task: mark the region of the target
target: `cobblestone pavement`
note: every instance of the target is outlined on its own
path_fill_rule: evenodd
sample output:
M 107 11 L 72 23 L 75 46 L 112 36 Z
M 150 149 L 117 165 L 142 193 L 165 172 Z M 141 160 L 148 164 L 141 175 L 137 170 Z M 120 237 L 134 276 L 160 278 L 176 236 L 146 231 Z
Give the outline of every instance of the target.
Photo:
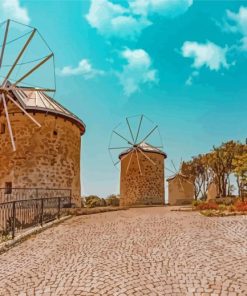
M 241 216 L 222 218 L 206 218 L 197 213 L 171 211 L 167 208 L 142 208 L 123 211 L 76 217 L 65 222 L 56 227 L 49 229 L 19 245 L 0 256 L 0 295 L 96 295 L 115 295 L 119 296 L 130 295 L 138 296 L 151 295 L 247 295 L 247 216 Z

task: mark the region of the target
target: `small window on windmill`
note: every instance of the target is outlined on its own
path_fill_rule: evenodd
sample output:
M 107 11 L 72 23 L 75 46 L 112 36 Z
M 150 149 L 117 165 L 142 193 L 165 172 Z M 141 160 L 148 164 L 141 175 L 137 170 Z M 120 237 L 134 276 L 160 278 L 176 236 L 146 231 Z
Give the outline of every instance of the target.
M 11 194 L 12 192 L 12 182 L 6 182 L 5 185 L 5 194 Z
M 0 134 L 5 134 L 6 127 L 4 123 L 1 123 L 0 130 Z
M 58 134 L 57 130 L 54 130 L 53 133 L 54 136 L 57 136 Z

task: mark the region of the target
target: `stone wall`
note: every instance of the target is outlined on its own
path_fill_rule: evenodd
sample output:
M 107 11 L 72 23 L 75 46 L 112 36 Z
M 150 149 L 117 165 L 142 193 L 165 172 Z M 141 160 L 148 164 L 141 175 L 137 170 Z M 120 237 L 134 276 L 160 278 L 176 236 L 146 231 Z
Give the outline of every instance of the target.
M 120 191 L 120 205 L 123 206 L 146 205 L 159 204 L 163 205 L 165 196 L 164 187 L 164 156 L 160 154 L 155 153 L 145 152 L 157 165 L 153 165 L 150 161 L 146 159 L 144 155 L 139 152 L 138 151 L 138 155 L 141 167 L 142 175 L 140 173 L 138 166 L 137 157 L 134 152 L 132 158 L 127 175 L 126 172 L 127 168 L 130 158 L 130 153 L 126 158 L 122 157 L 121 164 Z
M 174 178 L 169 180 L 168 183 L 168 203 L 171 205 L 180 205 L 191 204 L 194 199 L 194 185 L 188 182 L 181 177 L 176 177 Z
M 41 128 L 37 127 L 30 119 L 9 102 L 8 105 L 10 115 L 10 119 L 14 135 L 17 150 L 13 153 L 5 116 L 3 110 L 0 119 L 0 123 L 6 124 L 6 130 L 4 134 L 0 134 L 0 188 L 4 188 L 6 182 L 12 182 L 13 187 L 31 188 L 34 187 L 45 188 L 72 189 L 73 202 L 79 204 L 80 200 L 80 155 L 81 137 L 79 127 L 72 123 L 72 122 L 61 117 L 56 117 L 53 115 L 38 113 L 32 115 L 42 126 Z

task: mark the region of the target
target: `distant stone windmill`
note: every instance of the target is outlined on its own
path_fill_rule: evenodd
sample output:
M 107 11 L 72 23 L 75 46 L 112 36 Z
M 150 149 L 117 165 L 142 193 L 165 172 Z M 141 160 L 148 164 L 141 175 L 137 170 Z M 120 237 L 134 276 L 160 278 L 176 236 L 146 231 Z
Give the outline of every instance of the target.
M 126 124 L 119 125 L 113 130 L 110 142 L 109 149 L 114 164 L 116 167 L 119 163 L 121 169 L 120 186 L 120 204 L 125 206 L 144 205 L 158 204 L 163 205 L 165 200 L 164 199 L 164 159 L 168 156 L 161 150 L 163 147 L 157 124 L 156 125 L 146 117 L 143 115 L 126 118 Z
M 185 175 L 182 171 L 183 162 L 181 159 L 179 170 L 176 167 L 173 161 L 171 160 L 172 165 L 174 169 L 174 170 L 167 168 L 165 169 L 174 174 L 167 178 L 168 186 L 168 203 L 171 205 L 182 205 L 189 204 L 193 201 L 195 192 L 194 191 L 194 184 L 191 179 L 191 176 Z

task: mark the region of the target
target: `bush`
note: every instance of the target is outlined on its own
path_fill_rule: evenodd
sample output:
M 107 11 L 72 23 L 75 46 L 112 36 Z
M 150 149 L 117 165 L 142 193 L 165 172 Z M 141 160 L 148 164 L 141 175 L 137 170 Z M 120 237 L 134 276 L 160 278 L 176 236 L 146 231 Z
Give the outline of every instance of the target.
M 233 197 L 224 197 L 220 198 L 216 198 L 214 201 L 216 202 L 214 203 L 221 204 L 228 206 L 233 204 L 235 200 L 235 198 Z
M 86 205 L 86 206 L 91 208 L 96 207 L 100 207 L 102 203 L 101 198 L 98 198 L 100 197 L 93 195 L 92 195 L 85 197 Z
M 196 207 L 196 209 L 201 210 L 218 210 L 219 206 L 218 204 L 212 201 L 208 201 L 210 202 L 203 202 L 199 203 Z
M 243 212 L 247 212 L 247 201 L 243 201 L 237 200 L 235 204 L 234 205 L 234 206 L 236 210 L 236 211 Z
M 107 207 L 108 206 L 119 206 L 120 204 L 120 200 L 118 196 L 113 194 L 109 196 L 108 196 L 106 200 Z
M 202 201 L 200 200 L 193 200 L 192 202 L 192 206 L 197 207 L 198 205 L 202 203 Z

